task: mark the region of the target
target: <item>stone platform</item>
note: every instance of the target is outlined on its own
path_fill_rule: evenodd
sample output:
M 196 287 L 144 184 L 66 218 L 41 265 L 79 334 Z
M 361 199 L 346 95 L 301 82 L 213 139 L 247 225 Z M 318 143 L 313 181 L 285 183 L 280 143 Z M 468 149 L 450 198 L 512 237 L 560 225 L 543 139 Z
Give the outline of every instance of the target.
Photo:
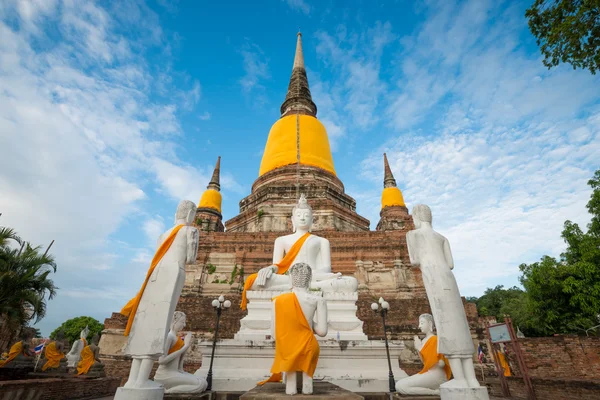
M 300 392 L 292 397 L 295 400 L 364 400 L 363 396 L 351 392 L 329 382 L 314 382 L 313 391 L 313 395 L 305 395 Z M 267 383 L 264 385 L 255 387 L 241 396 L 239 400 L 259 400 L 266 399 L 277 400 L 290 399 L 292 396 L 285 394 L 285 385 L 282 383 Z

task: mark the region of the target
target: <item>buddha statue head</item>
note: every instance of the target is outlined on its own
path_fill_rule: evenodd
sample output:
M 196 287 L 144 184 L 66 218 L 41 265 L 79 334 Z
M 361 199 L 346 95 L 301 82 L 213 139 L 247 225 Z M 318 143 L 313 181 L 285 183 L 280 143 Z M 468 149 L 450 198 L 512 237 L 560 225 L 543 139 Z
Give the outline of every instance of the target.
M 86 341 L 89 334 L 89 328 L 86 324 L 86 326 L 80 333 L 80 339 L 86 339 Z
M 312 226 L 313 220 L 313 216 L 312 209 L 308 203 L 304 194 L 301 194 L 300 198 L 297 204 L 292 211 L 292 223 L 294 232 L 299 229 L 310 231 Z
M 308 264 L 304 263 L 295 263 L 290 269 L 291 282 L 293 288 L 300 288 L 309 289 L 312 278 L 312 269 Z
M 178 333 L 186 326 L 186 314 L 180 311 L 175 311 L 173 317 L 173 319 L 171 325 L 171 330 L 177 334 Z
M 186 225 L 191 225 L 194 221 L 195 216 L 197 208 L 195 203 L 191 201 L 187 200 L 182 200 L 179 204 L 176 211 L 175 219 L 175 223 L 182 222 Z
M 419 315 L 419 328 L 421 332 L 426 334 L 433 333 L 434 329 L 434 323 L 433 316 L 430 314 L 426 314 Z
M 430 226 L 432 223 L 432 216 L 431 209 L 426 205 L 422 204 L 418 204 L 413 207 L 412 214 L 413 219 L 414 223 L 416 229 L 419 229 L 422 225 L 422 223 L 428 223 Z
M 98 346 L 100 338 L 100 337 L 97 333 L 93 335 L 91 343 L 97 346 Z

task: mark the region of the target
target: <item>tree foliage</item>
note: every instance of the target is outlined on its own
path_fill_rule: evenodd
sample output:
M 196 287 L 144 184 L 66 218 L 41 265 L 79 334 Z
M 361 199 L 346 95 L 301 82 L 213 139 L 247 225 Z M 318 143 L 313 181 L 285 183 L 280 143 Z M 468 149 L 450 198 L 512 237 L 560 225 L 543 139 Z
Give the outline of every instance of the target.
M 66 339 L 68 339 L 71 344 L 80 338 L 80 333 L 87 325 L 89 329 L 89 333 L 86 339 L 89 343 L 94 335 L 95 334 L 100 335 L 105 326 L 92 317 L 86 316 L 81 316 L 79 317 L 73 318 L 66 321 L 53 331 L 50 335 L 50 339 L 55 339 L 58 332 L 62 330 Z
M 40 247 L 34 247 L 28 242 L 23 241 L 12 228 L 0 227 L 0 316 L 4 323 L 13 330 L 19 329 L 32 321 L 37 322 L 45 316 L 46 310 L 46 301 L 54 297 L 57 289 L 50 277 L 51 273 L 56 272 L 56 264 L 52 255 L 43 253 Z
M 589 69 L 593 75 L 600 67 L 600 0 L 535 0 L 532 6 L 526 10 L 525 15 L 528 19 L 529 28 L 536 39 L 544 58 L 543 63 L 549 68 L 556 66 L 560 63 L 570 63 L 574 69 L 579 68 Z

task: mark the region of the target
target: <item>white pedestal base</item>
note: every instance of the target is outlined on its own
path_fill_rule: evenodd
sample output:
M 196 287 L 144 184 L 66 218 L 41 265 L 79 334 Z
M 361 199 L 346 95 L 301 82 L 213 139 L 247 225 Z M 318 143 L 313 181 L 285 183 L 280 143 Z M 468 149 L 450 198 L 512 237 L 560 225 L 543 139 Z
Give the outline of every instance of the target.
M 325 339 L 331 339 L 355 341 L 365 341 L 369 338 L 363 332 L 363 322 L 356 317 L 358 293 L 324 292 L 323 296 L 327 302 L 328 316 L 328 333 Z M 248 303 L 247 307 L 248 313 L 241 321 L 240 329 L 233 338 L 240 341 L 262 341 L 271 339 L 271 328 L 272 298 L 286 292 L 282 291 L 251 291 L 247 292 Z
M 475 388 L 448 388 L 440 387 L 440 394 L 441 400 L 489 400 L 488 392 L 486 386 Z
M 314 378 L 314 382 L 325 381 L 354 392 L 385 392 L 389 391 L 387 358 L 384 341 L 351 341 L 319 340 L 320 356 Z M 213 376 L 212 391 L 247 391 L 255 387 L 258 382 L 269 377 L 274 355 L 274 341 L 242 341 L 234 339 L 218 341 L 213 366 Z M 396 380 L 408 376 L 399 366 L 398 360 L 401 352 L 404 347 L 403 342 L 390 343 L 390 355 L 393 373 Z M 195 373 L 203 377 L 207 376 L 210 360 L 212 342 L 204 341 L 199 344 L 202 354 L 202 368 Z
M 163 400 L 164 394 L 164 387 L 154 388 L 129 388 L 119 387 L 115 393 L 114 400 Z

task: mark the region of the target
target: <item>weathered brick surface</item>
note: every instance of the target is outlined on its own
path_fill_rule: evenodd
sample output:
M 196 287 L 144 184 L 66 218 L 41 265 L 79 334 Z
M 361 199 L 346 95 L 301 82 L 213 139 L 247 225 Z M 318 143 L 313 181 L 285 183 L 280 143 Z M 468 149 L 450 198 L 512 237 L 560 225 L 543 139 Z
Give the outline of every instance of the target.
M 532 378 L 532 382 L 536 396 L 538 400 L 596 400 L 600 399 L 600 381 L 569 379 L 552 379 Z M 528 399 L 526 388 L 522 379 L 517 377 L 507 377 L 511 398 L 516 399 Z M 490 395 L 497 396 L 502 395 L 498 379 L 490 379 L 487 383 Z
M 92 399 L 106 396 L 110 396 L 114 394 L 119 385 L 119 379 L 109 377 L 92 379 L 74 378 L 48 378 L 4 381 L 0 382 L 0 399 L 25 399 L 48 400 L 69 400 Z

